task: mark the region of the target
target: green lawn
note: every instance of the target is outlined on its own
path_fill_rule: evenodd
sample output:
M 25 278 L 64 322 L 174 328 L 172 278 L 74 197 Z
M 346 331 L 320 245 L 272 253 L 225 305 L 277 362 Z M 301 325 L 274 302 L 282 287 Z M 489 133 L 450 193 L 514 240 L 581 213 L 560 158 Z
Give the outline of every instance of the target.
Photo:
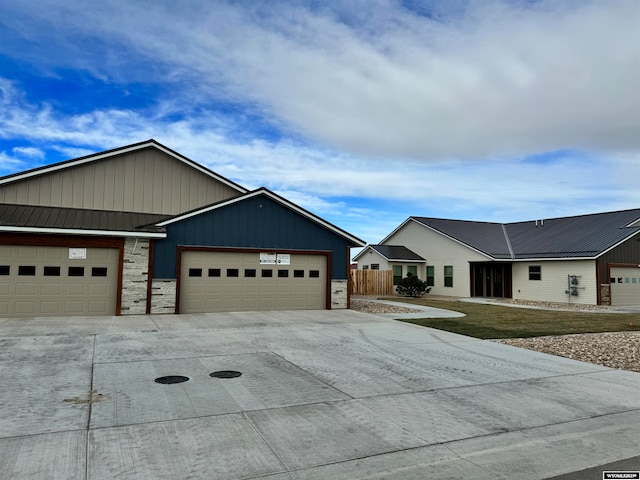
M 640 331 L 640 314 L 632 314 L 543 310 L 472 303 L 453 300 L 446 300 L 427 298 L 412 298 L 394 297 L 385 299 L 440 308 L 463 313 L 467 316 L 458 318 L 401 320 L 406 322 L 484 339 L 521 338 L 554 335 L 630 331 Z

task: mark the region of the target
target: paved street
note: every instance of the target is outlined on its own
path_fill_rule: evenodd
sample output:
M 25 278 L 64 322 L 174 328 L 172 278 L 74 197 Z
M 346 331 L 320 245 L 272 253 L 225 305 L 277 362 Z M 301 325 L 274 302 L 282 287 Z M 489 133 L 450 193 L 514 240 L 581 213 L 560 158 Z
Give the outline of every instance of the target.
M 0 470 L 6 479 L 267 479 L 271 480 L 328 479 L 545 479 L 585 470 L 586 480 L 602 477 L 600 465 L 634 465 L 640 452 L 640 375 L 407 324 L 384 317 L 342 310 L 87 318 L 0 319 Z M 187 382 L 162 384 L 155 381 L 165 377 L 171 382 L 186 376 Z

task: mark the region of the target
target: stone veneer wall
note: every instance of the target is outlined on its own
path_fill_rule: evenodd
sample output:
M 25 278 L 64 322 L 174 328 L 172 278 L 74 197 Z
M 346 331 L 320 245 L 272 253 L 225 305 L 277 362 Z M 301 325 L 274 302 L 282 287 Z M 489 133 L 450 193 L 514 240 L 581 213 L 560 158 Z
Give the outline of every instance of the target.
M 331 280 L 331 309 L 347 309 L 348 284 L 347 280 Z
M 177 282 L 175 279 L 153 279 L 152 281 L 151 314 L 171 313 L 175 313 L 176 302 Z
M 149 257 L 149 240 L 144 238 L 125 238 L 122 286 L 122 291 L 121 314 L 125 315 L 146 314 L 146 306 Z
M 600 286 L 601 300 L 601 305 L 611 305 L 610 288 L 610 284 L 601 284 Z

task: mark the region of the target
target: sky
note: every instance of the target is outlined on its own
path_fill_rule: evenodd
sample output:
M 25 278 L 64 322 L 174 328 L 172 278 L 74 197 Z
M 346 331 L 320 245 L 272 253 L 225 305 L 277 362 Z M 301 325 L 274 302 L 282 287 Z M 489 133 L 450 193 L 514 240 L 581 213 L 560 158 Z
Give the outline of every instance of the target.
M 86 0 L 31 0 L 27 2 L 0 0 L 0 176 L 150 139 L 155 140 L 247 188 L 266 187 L 369 243 L 378 243 L 411 215 L 495 222 L 510 222 L 640 208 L 640 0 L 311 0 L 307 1 L 247 0 Z

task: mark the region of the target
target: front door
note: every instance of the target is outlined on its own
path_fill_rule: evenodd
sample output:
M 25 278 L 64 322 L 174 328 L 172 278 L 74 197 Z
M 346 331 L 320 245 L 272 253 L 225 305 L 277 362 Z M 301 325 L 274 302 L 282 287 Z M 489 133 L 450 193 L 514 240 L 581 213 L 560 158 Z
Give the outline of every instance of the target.
M 511 298 L 511 264 L 498 264 L 497 263 L 482 263 L 472 264 L 472 289 L 471 296 L 480 297 L 488 297 Z

